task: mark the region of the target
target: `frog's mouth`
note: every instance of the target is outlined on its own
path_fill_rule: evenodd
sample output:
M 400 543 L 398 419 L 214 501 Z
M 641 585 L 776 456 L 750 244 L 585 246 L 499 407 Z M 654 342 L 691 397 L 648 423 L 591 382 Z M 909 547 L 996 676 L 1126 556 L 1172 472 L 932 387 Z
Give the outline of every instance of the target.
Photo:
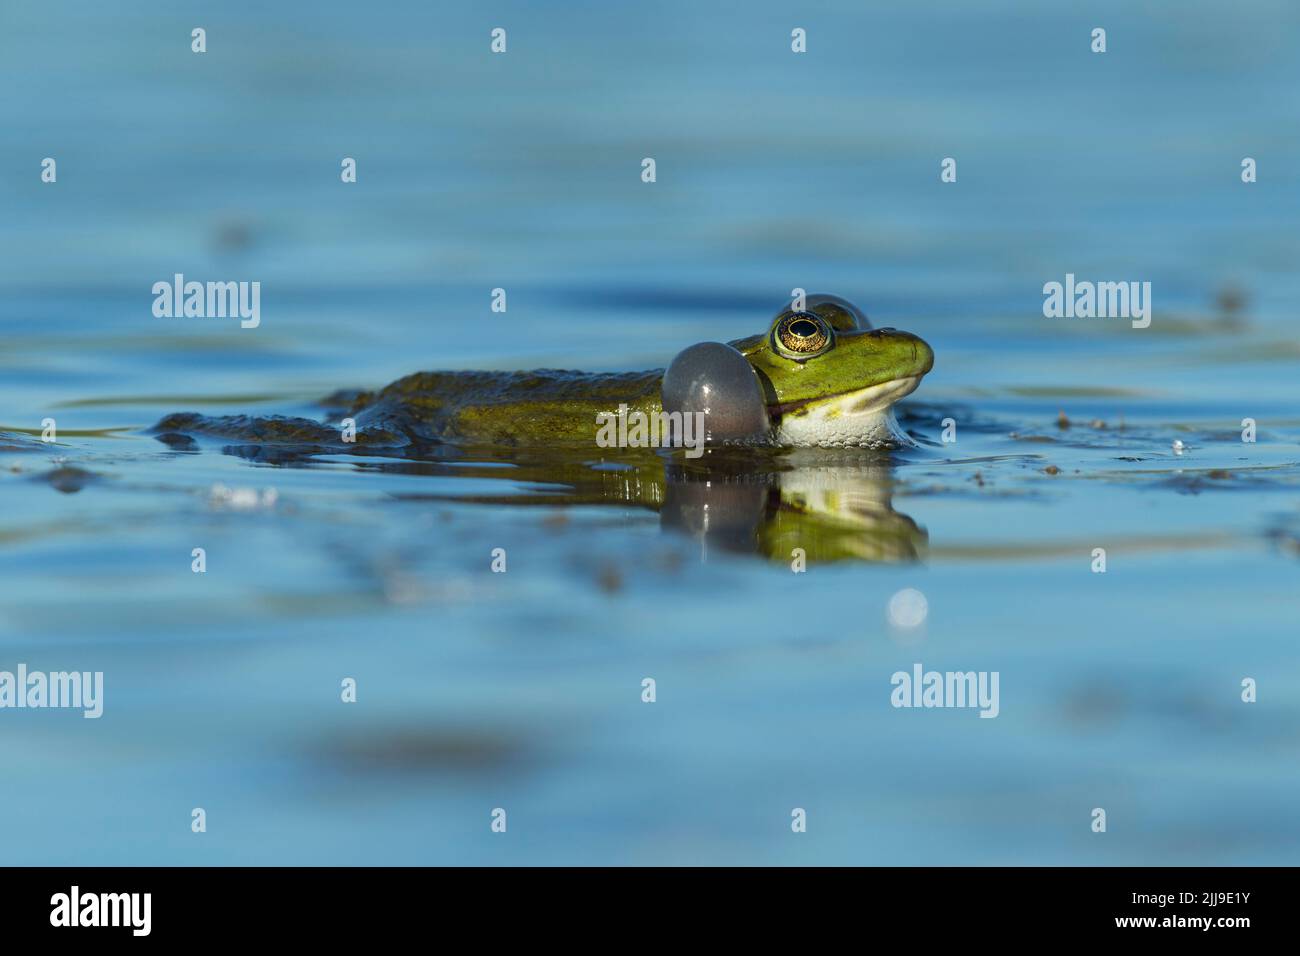
M 860 389 L 770 406 L 769 411 L 780 444 L 801 446 L 864 446 L 908 445 L 913 443 L 898 429 L 893 417 L 892 405 L 918 388 L 922 375 L 902 377 Z
M 774 419 L 805 415 L 817 411 L 834 416 L 879 413 L 918 388 L 922 375 L 903 377 L 863 388 L 768 406 L 769 416 Z

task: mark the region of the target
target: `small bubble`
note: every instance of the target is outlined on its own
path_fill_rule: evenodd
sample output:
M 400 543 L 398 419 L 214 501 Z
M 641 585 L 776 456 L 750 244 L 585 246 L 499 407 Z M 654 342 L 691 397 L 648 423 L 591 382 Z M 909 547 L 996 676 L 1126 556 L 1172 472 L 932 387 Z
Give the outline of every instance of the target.
M 209 492 L 209 503 L 215 507 L 223 507 L 238 510 L 253 510 L 259 508 L 273 508 L 278 500 L 278 492 L 273 488 L 264 489 L 260 494 L 256 489 L 243 487 L 230 488 L 219 482 L 213 484 Z

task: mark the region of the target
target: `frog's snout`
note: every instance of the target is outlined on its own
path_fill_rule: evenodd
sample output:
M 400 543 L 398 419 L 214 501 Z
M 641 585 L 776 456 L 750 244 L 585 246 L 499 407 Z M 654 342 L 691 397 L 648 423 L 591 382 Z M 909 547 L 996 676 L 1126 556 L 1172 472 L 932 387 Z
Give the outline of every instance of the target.
M 921 377 L 933 369 L 934 353 L 930 346 L 922 339 L 914 334 L 887 327 L 868 331 L 866 335 L 883 341 L 896 356 L 901 372 L 900 377 Z
M 914 360 L 917 364 L 917 375 L 925 375 L 932 370 L 934 362 L 934 353 L 931 347 L 920 337 L 907 333 L 899 333 L 911 340 Z

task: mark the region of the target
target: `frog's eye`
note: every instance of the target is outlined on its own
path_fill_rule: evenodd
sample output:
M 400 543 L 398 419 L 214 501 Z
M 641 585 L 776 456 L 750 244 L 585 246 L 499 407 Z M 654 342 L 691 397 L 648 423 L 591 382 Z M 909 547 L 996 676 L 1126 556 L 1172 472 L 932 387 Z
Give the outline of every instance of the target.
M 830 349 L 834 343 L 834 332 L 830 325 L 819 316 L 808 312 L 787 312 L 774 324 L 772 335 L 772 346 L 777 353 L 787 358 L 802 361 L 819 355 Z

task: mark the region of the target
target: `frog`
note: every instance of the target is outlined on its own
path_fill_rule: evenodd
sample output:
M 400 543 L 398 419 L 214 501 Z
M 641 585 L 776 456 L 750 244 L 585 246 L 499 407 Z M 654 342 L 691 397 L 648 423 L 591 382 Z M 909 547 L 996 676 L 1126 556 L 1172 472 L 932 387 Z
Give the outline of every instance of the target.
M 662 390 L 665 370 L 601 373 L 554 369 L 524 371 L 427 371 L 410 374 L 376 391 L 337 393 L 322 403 L 334 413 L 327 423 L 301 418 L 230 416 L 213 418 L 187 413 L 166 416 L 153 431 L 171 438 L 195 433 L 262 443 L 399 448 L 422 444 L 591 446 L 602 417 L 636 413 L 653 418 L 664 411 Z M 777 447 L 891 447 L 914 444 L 896 425 L 892 406 L 915 390 L 933 366 L 934 352 L 920 336 L 888 327 L 874 329 L 866 315 L 849 301 L 833 295 L 813 295 L 780 310 L 765 331 L 727 343 L 748 365 L 758 383 L 764 426 L 754 442 Z

